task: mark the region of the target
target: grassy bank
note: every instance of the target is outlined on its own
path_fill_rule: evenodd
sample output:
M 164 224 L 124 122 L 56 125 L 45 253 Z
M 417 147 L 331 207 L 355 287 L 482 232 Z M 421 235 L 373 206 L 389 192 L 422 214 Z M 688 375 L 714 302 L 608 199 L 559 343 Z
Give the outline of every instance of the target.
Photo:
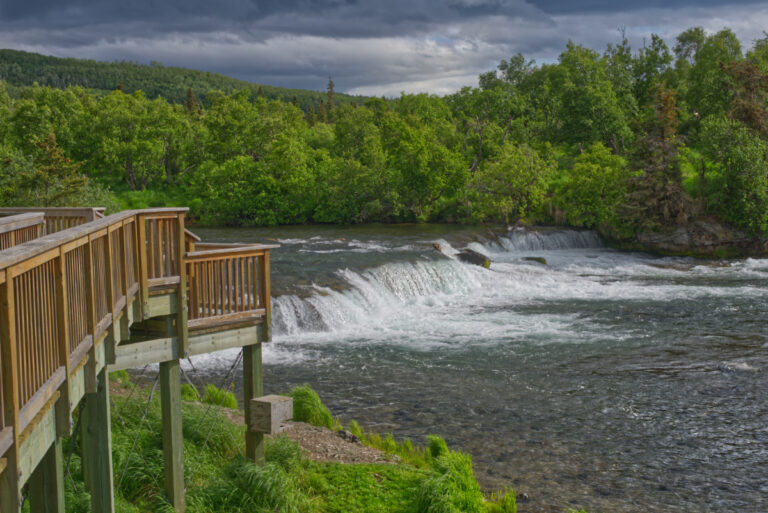
M 208 390 L 201 396 L 187 393 L 183 406 L 185 483 L 187 487 L 187 509 L 190 513 L 269 512 L 296 513 L 398 512 L 409 513 L 513 513 L 517 511 L 513 492 L 484 495 L 475 479 L 469 455 L 450 450 L 440 437 L 430 437 L 428 447 L 418 447 L 406 441 L 364 433 L 355 422 L 349 427 L 365 444 L 381 449 L 392 457 L 392 464 L 352 464 L 317 462 L 306 458 L 298 444 L 283 435 L 266 439 L 266 465 L 260 468 L 244 458 L 244 427 L 230 420 L 216 403 L 216 394 Z M 113 394 L 112 415 L 113 462 L 117 513 L 174 511 L 164 498 L 160 398 L 148 390 L 136 389 L 123 377 L 118 385 L 129 388 L 129 394 Z M 78 436 L 65 442 L 67 512 L 89 512 L 89 497 L 83 486 Z M 296 407 L 296 419 L 335 429 L 342 428 L 308 386 L 292 390 Z

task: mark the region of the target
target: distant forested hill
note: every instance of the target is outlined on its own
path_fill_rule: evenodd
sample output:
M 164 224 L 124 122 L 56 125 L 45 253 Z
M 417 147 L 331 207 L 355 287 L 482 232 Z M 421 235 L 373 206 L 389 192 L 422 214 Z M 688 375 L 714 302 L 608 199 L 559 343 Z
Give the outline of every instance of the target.
M 190 87 L 198 99 L 205 103 L 205 94 L 212 90 L 220 90 L 228 94 L 238 90 L 249 89 L 256 95 L 262 92 L 267 99 L 278 99 L 285 102 L 293 102 L 295 97 L 301 107 L 305 109 L 309 106 L 317 109 L 326 97 L 325 92 L 260 85 L 228 77 L 220 74 L 175 67 L 169 67 L 156 63 L 145 65 L 132 62 L 106 62 L 68 58 L 59 58 L 16 50 L 0 49 L 0 80 L 17 87 L 28 86 L 36 82 L 40 85 L 62 88 L 72 85 L 105 92 L 116 90 L 120 85 L 127 94 L 141 89 L 149 98 L 162 97 L 173 103 L 182 103 L 186 100 Z M 336 93 L 334 99 L 337 104 L 362 103 L 365 98 Z

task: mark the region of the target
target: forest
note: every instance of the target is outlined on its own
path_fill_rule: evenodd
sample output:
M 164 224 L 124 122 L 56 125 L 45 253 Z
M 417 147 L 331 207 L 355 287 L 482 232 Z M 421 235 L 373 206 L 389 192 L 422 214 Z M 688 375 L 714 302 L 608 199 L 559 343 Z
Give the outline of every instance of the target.
M 554 63 L 539 65 L 518 53 L 479 77 L 478 87 L 466 87 L 452 95 L 403 94 L 395 99 L 345 97 L 336 93 L 332 79 L 320 102 L 272 98 L 252 88 L 227 88 L 214 80 L 205 94 L 172 74 L 148 74 L 152 66 L 114 65 L 123 72 L 116 90 L 84 81 L 93 62 L 84 61 L 81 85 L 51 78 L 48 67 L 24 69 L 25 78 L 12 81 L 7 66 L 0 74 L 6 82 L 0 86 L 0 205 L 103 204 L 113 209 L 185 204 L 199 223 L 241 226 L 312 223 L 423 222 L 481 223 L 527 221 L 595 228 L 615 238 L 684 224 L 701 217 L 713 216 L 754 236 L 768 235 L 768 34 L 745 49 L 729 28 L 712 34 L 694 26 L 668 42 L 655 35 L 640 48 L 632 49 L 622 34 L 601 53 L 570 41 Z M 144 90 L 127 90 L 128 83 L 141 84 Z M 47 86 L 23 84 L 34 79 Z

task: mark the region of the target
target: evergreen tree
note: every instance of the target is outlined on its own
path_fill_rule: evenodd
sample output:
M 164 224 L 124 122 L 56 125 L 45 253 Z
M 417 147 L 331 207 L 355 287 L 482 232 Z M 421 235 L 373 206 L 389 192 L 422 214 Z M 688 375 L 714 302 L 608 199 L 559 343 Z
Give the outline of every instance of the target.
M 327 110 L 329 114 L 333 111 L 335 104 L 335 88 L 334 90 L 335 85 L 330 75 L 329 74 L 329 79 L 327 89 Z
M 734 61 L 729 64 L 721 64 L 722 70 L 733 80 L 730 85 L 733 95 L 729 116 L 734 119 L 743 123 L 748 127 L 754 130 L 764 137 L 768 136 L 768 112 L 766 108 L 766 98 L 768 91 L 768 74 L 761 72 L 755 62 L 750 60 Z
M 191 87 L 187 90 L 187 97 L 184 103 L 184 109 L 189 113 L 200 113 L 200 109 L 198 101 Z
M 324 101 L 322 99 L 318 108 L 317 115 L 317 119 L 321 122 L 327 123 L 329 118 L 328 114 L 328 110 Z
M 58 147 L 54 133 L 50 132 L 46 139 L 36 144 L 41 152 L 32 167 L 20 172 L 16 178 L 17 182 L 19 201 L 29 206 L 39 206 L 43 207 L 60 206 L 77 203 L 78 198 L 82 195 L 87 184 L 87 178 L 78 173 L 82 163 L 76 163 L 64 156 L 62 149 Z

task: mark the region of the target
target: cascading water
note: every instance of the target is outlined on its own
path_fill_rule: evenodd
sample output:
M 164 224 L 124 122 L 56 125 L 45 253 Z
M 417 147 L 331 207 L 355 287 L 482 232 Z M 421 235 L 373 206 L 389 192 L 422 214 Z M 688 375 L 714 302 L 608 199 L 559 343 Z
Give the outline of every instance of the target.
M 511 229 L 489 234 L 485 228 L 387 227 L 294 228 L 206 232 L 206 240 L 244 241 L 278 237 L 284 245 L 272 254 L 274 341 L 264 347 L 265 390 L 279 393 L 296 384 L 310 383 L 343 421 L 355 419 L 372 429 L 422 441 L 425 434 L 440 433 L 456 448 L 471 452 L 481 484 L 491 489 L 511 485 L 532 498 L 525 511 L 564 511 L 575 506 L 593 511 L 634 512 L 640 507 L 655 512 L 704 511 L 765 512 L 768 486 L 761 469 L 768 467 L 768 411 L 763 400 L 768 390 L 768 334 L 768 260 L 702 261 L 620 252 L 605 248 L 596 234 L 588 231 Z M 489 270 L 459 262 L 455 252 L 466 247 L 488 255 L 493 262 Z M 213 357 L 208 361 L 195 360 L 196 368 L 215 376 L 229 368 Z

